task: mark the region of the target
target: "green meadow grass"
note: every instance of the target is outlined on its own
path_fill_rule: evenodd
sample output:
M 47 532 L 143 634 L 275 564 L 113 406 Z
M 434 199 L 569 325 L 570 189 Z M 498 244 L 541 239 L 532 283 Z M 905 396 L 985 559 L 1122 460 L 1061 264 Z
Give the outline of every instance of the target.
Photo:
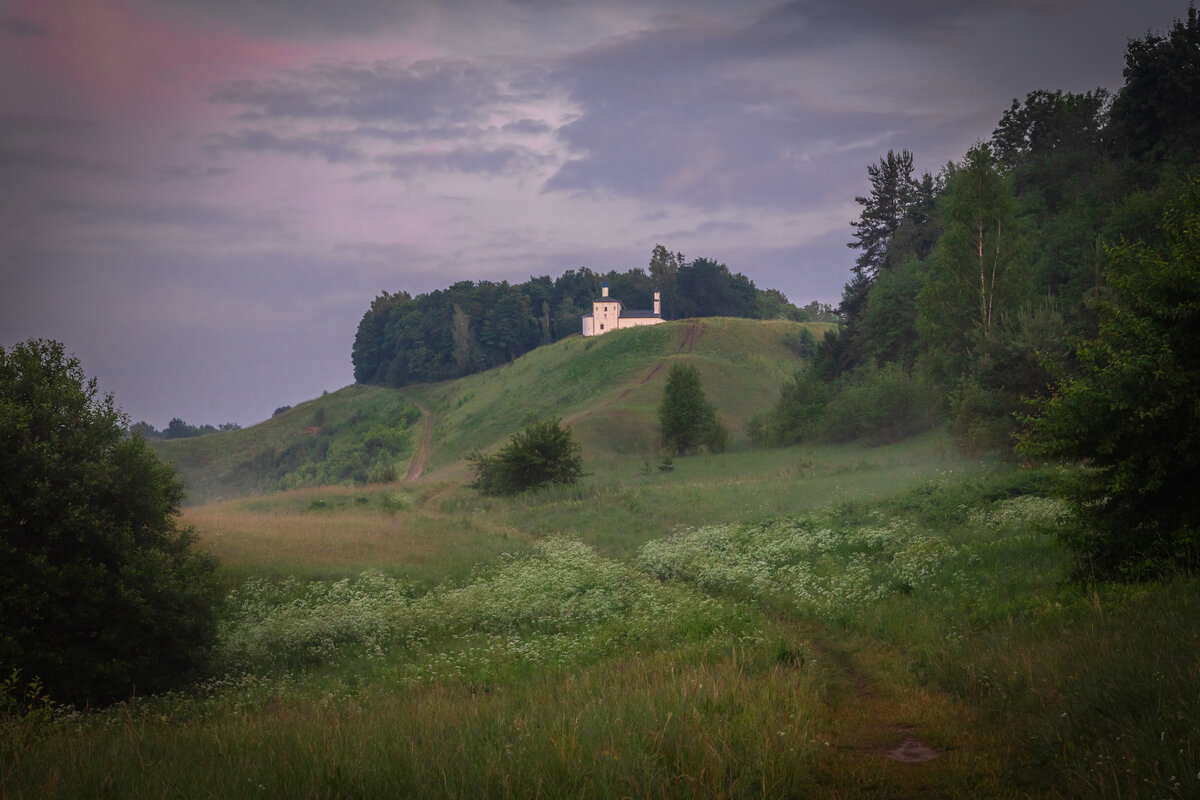
M 231 584 L 211 676 L 186 692 L 145 698 L 93 713 L 63 710 L 36 725 L 6 724 L 0 756 L 0 797 L 943 797 L 1193 797 L 1200 791 L 1200 586 L 1194 578 L 1137 587 L 1080 587 L 1064 582 L 1067 556 L 1046 529 L 1066 512 L 1048 491 L 1053 473 L 946 456 L 936 433 L 889 448 L 792 449 L 676 460 L 675 472 L 644 471 L 640 458 L 613 459 L 578 486 L 489 503 L 453 483 L 375 489 L 312 489 L 238 501 L 256 536 L 283 547 L 299 518 L 328 521 L 358 554 L 325 573 L 314 572 L 329 556 L 306 558 L 303 547 L 265 566 L 263 542 L 246 544 L 245 564 L 226 564 Z M 411 539 L 379 554 L 375 524 L 409 526 Z M 890 759 L 905 744 L 936 756 L 919 764 Z M 432 540 L 469 527 L 480 533 L 451 546 Z M 476 554 L 474 569 L 434 566 Z M 201 541 L 213 542 L 213 531 L 198 517 Z M 319 552 L 331 539 L 316 537 L 304 545 Z M 629 531 L 635 514 L 655 521 Z M 405 565 L 406 547 L 425 560 Z
M 190 689 L 91 711 L 41 707 L 14 682 L 0 693 L 0 799 L 103 797 L 450 797 L 1184 798 L 1200 796 L 1200 583 L 1193 577 L 1134 587 L 1067 583 L 1068 555 L 1049 531 L 1067 512 L 1051 491 L 1057 471 L 963 457 L 939 429 L 884 447 L 825 445 L 752 451 L 739 423 L 766 407 L 801 362 L 782 342 L 798 324 L 715 319 L 674 323 L 558 342 L 490 372 L 443 384 L 387 389 L 349 386 L 245 431 L 155 445 L 182 468 L 195 495 L 182 520 L 219 559 L 228 590 L 211 665 Z M 422 480 L 320 485 L 264 494 L 267 461 L 326 430 L 346 448 L 354 435 L 404 416 L 408 448 L 400 455 L 426 464 Z M 579 484 L 487 499 L 469 488 L 463 459 L 474 449 L 490 449 L 536 416 L 561 416 L 584 445 L 586 475 Z M 655 441 L 655 413 L 669 365 L 681 359 L 698 366 L 706 392 L 735 432 L 730 452 L 678 458 L 665 471 Z

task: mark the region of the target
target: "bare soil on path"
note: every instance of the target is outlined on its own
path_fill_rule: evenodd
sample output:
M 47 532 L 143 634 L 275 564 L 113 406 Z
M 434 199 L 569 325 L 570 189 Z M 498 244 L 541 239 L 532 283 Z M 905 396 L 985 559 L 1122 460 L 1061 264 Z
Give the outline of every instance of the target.
M 404 478 L 405 483 L 417 480 L 422 474 L 429 456 L 430 447 L 435 421 L 435 414 L 424 404 L 416 403 L 424 417 L 425 421 L 421 436 L 416 449 L 411 459 Z

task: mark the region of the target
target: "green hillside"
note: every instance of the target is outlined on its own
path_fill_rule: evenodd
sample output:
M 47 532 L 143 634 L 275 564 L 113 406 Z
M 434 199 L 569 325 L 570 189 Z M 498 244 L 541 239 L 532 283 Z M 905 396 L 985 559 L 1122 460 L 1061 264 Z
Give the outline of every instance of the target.
M 559 416 L 574 429 L 588 461 L 626 455 L 654 455 L 657 447 L 657 407 L 671 363 L 692 362 L 701 373 L 705 392 L 731 430 L 735 449 L 742 440 L 741 423 L 770 404 L 782 383 L 804 363 L 785 343 L 785 336 L 807 326 L 819 338 L 828 324 L 722 318 L 707 318 L 618 331 L 594 338 L 573 337 L 535 350 L 502 367 L 454 381 L 392 389 L 354 385 L 305 403 L 249 429 L 188 439 L 156 441 L 153 447 L 183 474 L 192 503 L 302 486 L 412 479 L 422 474 L 466 475 L 465 458 L 474 451 L 492 449 L 537 416 Z

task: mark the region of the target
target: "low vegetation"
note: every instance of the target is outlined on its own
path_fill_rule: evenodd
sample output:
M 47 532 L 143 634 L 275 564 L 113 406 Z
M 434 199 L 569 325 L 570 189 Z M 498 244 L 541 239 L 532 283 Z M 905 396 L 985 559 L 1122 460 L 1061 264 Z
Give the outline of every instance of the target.
M 563 428 L 559 419 L 548 419 L 533 422 L 493 454 L 474 453 L 469 459 L 476 476 L 471 486 L 485 495 L 513 495 L 529 490 L 549 486 L 575 484 L 583 473 L 583 464 L 579 446 L 569 428 Z
M 12 797 L 296 794 L 310 796 L 476 795 L 870 796 L 1186 797 L 1200 789 L 1200 679 L 1192 668 L 1200 654 L 1196 581 L 1081 587 L 1065 582 L 1071 556 L 1046 530 L 1071 510 L 1048 493 L 1055 473 L 955 459 L 927 460 L 916 442 L 872 451 L 877 459 L 825 477 L 814 463 L 787 479 L 810 498 L 806 507 L 680 527 L 667 536 L 662 525 L 628 537 L 620 547 L 597 533 L 605 509 L 653 501 L 685 516 L 697 488 L 717 506 L 739 508 L 770 492 L 780 467 L 804 454 L 781 450 L 756 464 L 737 453 L 693 456 L 667 477 L 653 470 L 636 483 L 622 467 L 603 471 L 582 485 L 487 501 L 487 509 L 462 506 L 478 495 L 463 487 L 423 488 L 388 510 L 380 496 L 341 491 L 241 501 L 248 515 L 268 523 L 284 511 L 332 521 L 366 553 L 374 546 L 350 521 L 370 515 L 401 530 L 446 517 L 521 533 L 509 554 L 480 551 L 476 569 L 449 575 L 415 563 L 398 572 L 395 554 L 316 580 L 297 556 L 293 577 L 237 579 L 221 615 L 214 677 L 185 692 L 153 696 L 90 715 L 63 709 L 5 740 L 3 790 Z M 865 486 L 894 472 L 907 476 L 891 493 L 823 502 L 828 479 Z M 738 471 L 739 481 L 708 483 L 711 475 Z M 285 515 L 272 536 L 289 539 Z M 203 542 L 219 536 L 202 526 Z

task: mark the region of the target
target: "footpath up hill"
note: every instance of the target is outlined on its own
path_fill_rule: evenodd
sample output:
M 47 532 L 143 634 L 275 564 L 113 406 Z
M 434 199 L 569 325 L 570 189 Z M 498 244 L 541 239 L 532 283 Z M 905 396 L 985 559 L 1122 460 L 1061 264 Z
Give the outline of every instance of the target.
M 395 389 L 354 385 L 302 404 L 270 420 L 247 429 L 195 438 L 154 442 L 155 449 L 182 473 L 192 503 L 310 485 L 410 480 L 425 475 L 452 478 L 467 477 L 466 459 L 473 451 L 494 449 L 534 418 L 555 416 L 572 427 L 587 459 L 655 455 L 658 445 L 657 409 L 671 364 L 692 363 L 700 372 L 705 393 L 731 431 L 734 447 L 742 440 L 741 424 L 773 401 L 781 384 L 805 363 L 784 341 L 806 326 L 819 338 L 828 324 L 722 318 L 705 318 L 616 331 L 597 337 L 572 337 L 537 349 L 504 366 L 457 380 Z

